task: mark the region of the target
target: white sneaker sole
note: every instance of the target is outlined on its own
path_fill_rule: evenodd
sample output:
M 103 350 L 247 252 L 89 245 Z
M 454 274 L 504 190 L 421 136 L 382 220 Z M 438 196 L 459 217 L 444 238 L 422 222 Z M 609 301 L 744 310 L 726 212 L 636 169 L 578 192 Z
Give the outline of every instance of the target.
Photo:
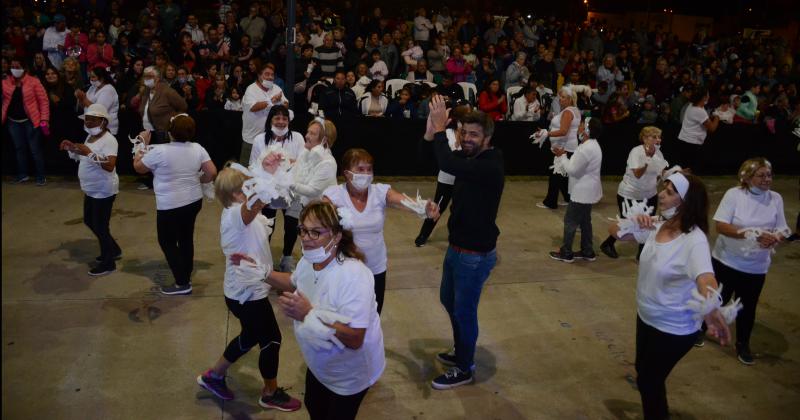
M 458 382 L 450 384 L 440 384 L 433 381 L 431 383 L 432 388 L 439 390 L 446 390 L 469 384 L 474 382 L 474 376 L 468 379 Z
M 172 296 L 173 295 L 188 295 L 192 293 L 192 289 L 190 286 L 188 289 L 180 291 L 174 292 L 167 292 L 162 289 L 160 291 L 161 294 L 166 295 Z
M 206 384 L 203 380 L 201 375 L 197 377 L 197 382 L 199 386 L 206 390 L 210 392 L 217 397 L 223 400 L 228 401 L 235 399 L 232 397 L 226 397 L 219 394 L 211 387 Z
M 549 255 L 551 259 L 571 264 L 572 263 L 575 261 L 575 257 L 571 260 L 564 259 L 552 256 L 553 255 Z

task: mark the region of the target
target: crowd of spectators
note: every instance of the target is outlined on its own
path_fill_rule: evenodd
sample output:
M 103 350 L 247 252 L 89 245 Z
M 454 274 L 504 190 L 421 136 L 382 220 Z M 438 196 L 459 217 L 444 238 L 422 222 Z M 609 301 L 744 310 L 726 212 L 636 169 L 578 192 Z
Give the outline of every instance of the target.
M 679 123 L 692 91 L 699 86 L 711 92 L 707 109 L 728 124 L 765 123 L 770 130 L 797 127 L 800 122 L 800 104 L 796 87 L 800 79 L 800 56 L 782 38 L 764 37 L 746 38 L 739 34 L 710 34 L 701 29 L 690 43 L 684 43 L 659 24 L 652 29 L 611 27 L 600 22 L 578 22 L 523 14 L 517 9 L 503 16 L 442 7 L 433 11 L 423 8 L 390 17 L 379 8 L 360 14 L 348 0 L 340 10 L 305 0 L 297 3 L 297 41 L 292 52 L 286 50 L 286 9 L 282 0 L 256 1 L 223 0 L 213 9 L 195 9 L 188 0 L 147 1 L 142 9 L 138 1 L 111 0 L 103 10 L 65 7 L 57 1 L 41 7 L 8 6 L 4 14 L 2 73 L 8 77 L 11 58 L 22 58 L 28 73 L 42 80 L 56 118 L 72 119 L 81 112 L 96 67 L 118 94 L 119 112 L 137 108 L 131 104 L 144 90 L 143 70 L 149 65 L 159 69 L 160 77 L 186 101 L 190 113 L 205 110 L 241 110 L 244 92 L 267 62 L 274 64 L 275 84 L 294 99 L 294 110 L 305 109 L 331 117 L 346 114 L 402 119 L 427 117 L 429 98 L 434 91 L 447 96 L 452 102 L 467 101 L 490 114 L 495 120 L 546 121 L 557 111 L 558 101 L 551 100 L 559 86 L 573 84 L 580 93 L 579 107 L 601 116 L 606 125 L 629 120 L 640 124 Z M 294 86 L 286 86 L 286 54 L 295 54 Z

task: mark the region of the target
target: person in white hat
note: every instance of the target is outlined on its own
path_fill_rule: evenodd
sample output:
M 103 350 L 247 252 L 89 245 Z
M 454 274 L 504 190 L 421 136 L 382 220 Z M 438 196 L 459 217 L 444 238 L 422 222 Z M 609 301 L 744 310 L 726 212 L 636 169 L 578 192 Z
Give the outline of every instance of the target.
M 84 222 L 98 239 L 101 253 L 95 260 L 98 264 L 87 273 L 95 277 L 109 274 L 116 270 L 115 260 L 121 258 L 121 249 L 111 234 L 109 224 L 114 201 L 119 191 L 119 183 L 116 167 L 118 142 L 108 129 L 110 117 L 105 107 L 101 104 L 91 104 L 80 118 L 84 120 L 84 128 L 88 135 L 84 143 L 77 143 L 65 139 L 60 144 L 60 150 L 67 151 L 70 158 L 79 162 L 78 174 L 81 189 L 84 193 Z
M 730 342 L 729 324 L 735 316 L 737 308 L 720 307 L 719 290 L 712 265 L 711 254 L 706 234 L 708 230 L 708 193 L 699 177 L 678 172 L 669 176 L 664 183 L 664 189 L 657 195 L 661 219 L 642 213 L 610 227 L 609 232 L 620 240 L 635 240 L 645 245 L 640 257 L 637 286 L 636 360 L 637 384 L 641 397 L 645 420 L 669 418 L 665 382 L 672 369 L 693 347 L 704 319 L 711 336 L 717 338 L 722 346 Z

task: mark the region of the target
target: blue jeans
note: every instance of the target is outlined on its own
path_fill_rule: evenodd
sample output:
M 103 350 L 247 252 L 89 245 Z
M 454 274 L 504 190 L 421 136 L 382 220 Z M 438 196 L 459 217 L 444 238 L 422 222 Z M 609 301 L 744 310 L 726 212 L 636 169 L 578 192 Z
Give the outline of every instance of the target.
M 37 181 L 45 178 L 45 166 L 41 141 L 41 133 L 39 129 L 34 127 L 30 120 L 21 123 L 7 120 L 7 124 L 9 132 L 15 147 L 18 170 L 18 179 L 28 176 L 28 163 L 27 150 L 30 149 L 34 161 Z
M 482 288 L 496 262 L 496 251 L 493 250 L 485 255 L 478 255 L 463 253 L 448 247 L 444 261 L 442 279 L 440 290 L 440 301 L 447 311 L 452 325 L 457 365 L 461 370 L 468 372 L 474 364 L 474 357 L 479 330 L 477 311 Z

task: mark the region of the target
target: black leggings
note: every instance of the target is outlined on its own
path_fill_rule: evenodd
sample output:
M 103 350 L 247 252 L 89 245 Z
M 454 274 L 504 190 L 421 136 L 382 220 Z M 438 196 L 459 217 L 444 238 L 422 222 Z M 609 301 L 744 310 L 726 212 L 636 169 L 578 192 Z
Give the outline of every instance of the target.
M 669 418 L 665 381 L 671 371 L 680 359 L 686 355 L 692 347 L 696 339 L 698 332 L 683 336 L 666 333 L 646 324 L 637 315 L 636 342 L 636 357 L 635 366 L 637 374 L 637 385 L 640 393 L 645 420 L 659 420 Z
M 241 331 L 239 335 L 231 340 L 224 351 L 223 356 L 229 363 L 234 363 L 251 349 L 254 345 L 258 344 L 260 349 L 259 358 L 259 370 L 264 379 L 273 379 L 277 377 L 279 358 L 279 353 L 282 337 L 272 308 L 268 298 L 252 301 L 248 301 L 242 304 L 235 300 L 225 297 L 227 308 L 239 319 L 241 326 Z
M 386 271 L 383 272 L 374 275 L 374 288 L 376 297 L 377 307 L 377 311 L 380 316 L 384 300 L 386 281 Z
M 568 177 L 551 172 L 548 179 L 548 189 L 547 194 L 543 202 L 544 205 L 553 209 L 558 207 L 558 200 L 557 202 L 559 191 L 562 195 L 565 202 L 570 202 L 570 196 L 568 190 Z M 567 157 L 571 157 L 573 153 L 566 153 Z
M 739 271 L 726 265 L 715 258 L 712 258 L 712 264 L 716 278 L 721 285 L 724 285 L 722 293 L 723 302 L 727 303 L 735 293 L 737 298 L 741 298 L 741 302 L 743 307 L 739 312 L 736 318 L 736 343 L 749 345 L 750 339 L 754 324 L 757 304 L 765 281 L 766 274 L 752 274 Z
M 116 195 L 101 199 L 92 198 L 85 194 L 83 220 L 85 225 L 90 229 L 97 238 L 99 242 L 101 252 L 100 256 L 101 260 L 101 265 L 106 268 L 115 268 L 114 256 L 121 254 L 121 249 L 112 236 L 110 230 L 109 224 L 113 205 Z
M 648 197 L 646 204 L 654 209 L 649 213 L 654 216 L 657 211 L 658 199 L 658 195 L 657 194 L 649 198 Z M 630 200 L 617 194 L 617 202 L 619 211 L 619 215 L 621 218 L 625 218 L 623 212 L 623 202 L 627 199 L 630 204 Z M 616 238 L 610 235 L 604 242 L 612 245 L 616 242 Z M 643 244 L 640 244 L 638 253 L 637 258 L 643 248 Z
M 298 237 L 297 228 L 299 222 L 297 218 L 287 215 L 285 208 L 282 212 L 284 219 L 283 256 L 291 256 Z M 262 214 L 266 217 L 272 219 L 277 216 L 277 210 L 272 208 L 264 207 L 262 210 Z M 271 242 L 272 233 L 270 234 L 269 241 Z
M 351 420 L 355 419 L 361 403 L 368 391 L 369 387 L 356 394 L 345 396 L 337 394 L 330 390 L 315 377 L 311 371 L 307 369 L 306 377 L 304 402 L 312 420 Z
M 193 203 L 174 209 L 157 211 L 157 231 L 159 244 L 166 258 L 177 285 L 186 285 L 190 283 L 190 277 L 193 270 L 193 236 L 196 217 L 202 206 L 202 199 Z
M 437 186 L 433 202 L 439 203 L 440 210 L 440 214 L 446 210 L 452 197 L 453 185 L 437 182 Z M 428 239 L 437 223 L 434 219 L 426 218 L 424 221 L 419 233 L 419 236 L 426 240 Z

